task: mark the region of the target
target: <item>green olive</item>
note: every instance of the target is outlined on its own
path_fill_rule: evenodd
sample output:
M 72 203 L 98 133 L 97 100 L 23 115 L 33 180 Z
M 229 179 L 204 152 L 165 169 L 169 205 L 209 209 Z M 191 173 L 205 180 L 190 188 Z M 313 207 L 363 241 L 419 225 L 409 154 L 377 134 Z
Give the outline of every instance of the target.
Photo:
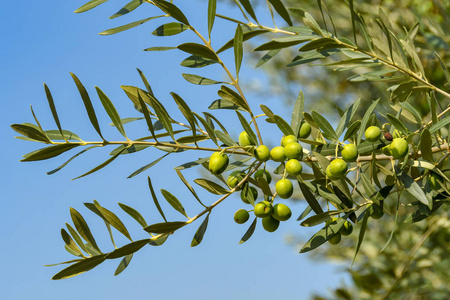
M 348 221 L 346 220 L 340 230 L 340 233 L 344 236 L 348 236 L 352 233 L 353 229 L 353 228 L 352 224 Z
M 239 145 L 242 146 L 247 146 L 254 145 L 254 144 L 251 140 L 247 132 L 244 131 L 240 133 L 239 138 Z
M 391 153 L 394 158 L 398 159 L 402 158 L 406 156 L 409 150 L 407 141 L 405 139 L 401 138 L 394 138 L 394 139 L 390 145 L 389 148 Z
M 358 150 L 356 145 L 352 144 L 347 144 L 347 146 L 346 144 L 341 152 L 342 156 L 342 158 L 347 162 L 355 162 L 358 157 Z
M 286 157 L 284 153 L 284 147 L 280 146 L 276 146 L 278 147 L 274 147 L 270 152 L 271 159 L 276 162 L 283 162 L 286 158 Z
M 279 226 L 280 221 L 279 221 L 275 219 L 271 216 L 267 216 L 262 219 L 262 224 L 264 229 L 269 232 L 273 232 L 277 230 Z
M 384 214 L 384 213 L 382 209 L 379 205 L 373 204 L 368 207 L 368 208 L 370 215 L 373 219 L 380 219 Z
M 211 156 L 209 160 L 209 169 L 211 173 L 217 175 L 222 173 L 227 167 L 229 162 L 229 158 L 228 157 L 225 153 L 216 152 L 211 155 Z
M 228 176 L 227 180 L 227 184 L 232 190 L 241 180 L 242 182 L 243 177 L 241 175 L 241 171 L 234 171 Z M 238 191 L 240 189 L 239 187 Z
M 348 168 L 348 166 L 346 162 L 342 159 L 337 158 L 339 159 L 334 159 L 328 166 L 326 170 L 326 174 L 330 179 L 335 180 L 342 178 L 346 173 Z
M 294 176 L 300 175 L 302 172 L 303 167 L 300 161 L 296 159 L 291 159 L 286 162 L 285 167 L 288 174 Z
M 271 215 L 273 211 L 273 207 L 271 203 L 268 201 L 262 201 L 258 203 L 257 203 L 254 208 L 254 213 L 256 217 L 258 217 L 263 218 Z
M 333 245 L 334 245 L 338 244 L 341 240 L 341 233 L 339 232 L 337 233 L 330 238 L 329 237 L 328 242 Z
M 299 138 L 303 139 L 307 139 L 309 136 L 311 132 L 311 128 L 310 124 L 306 122 L 302 122 L 298 135 Z
M 303 147 L 297 142 L 293 142 L 286 144 L 286 146 L 284 148 L 284 153 L 286 157 L 290 159 L 294 159 L 301 158 L 303 154 Z
M 286 179 L 282 179 L 278 181 L 275 186 L 278 196 L 283 199 L 287 199 L 291 197 L 293 193 L 293 186 L 290 180 Z
M 274 205 L 272 215 L 273 218 L 279 221 L 284 221 L 288 220 L 291 216 L 292 214 L 290 208 L 286 205 L 282 203 L 277 203 L 279 204 Z
M 366 129 L 365 134 L 366 140 L 370 142 L 374 142 L 378 141 L 381 137 L 381 130 L 379 127 L 375 126 L 371 126 Z
M 292 143 L 293 142 L 298 143 L 298 142 L 297 138 L 293 135 L 286 135 L 288 136 L 283 136 L 283 138 L 281 140 L 281 146 L 285 147 L 288 143 Z
M 243 223 L 247 222 L 250 216 L 247 210 L 243 209 L 239 209 L 239 210 L 235 212 L 234 217 L 235 222 L 239 224 L 243 224 Z
M 254 154 L 256 159 L 262 162 L 268 161 L 270 158 L 270 152 L 268 147 L 264 145 L 260 145 L 254 150 Z

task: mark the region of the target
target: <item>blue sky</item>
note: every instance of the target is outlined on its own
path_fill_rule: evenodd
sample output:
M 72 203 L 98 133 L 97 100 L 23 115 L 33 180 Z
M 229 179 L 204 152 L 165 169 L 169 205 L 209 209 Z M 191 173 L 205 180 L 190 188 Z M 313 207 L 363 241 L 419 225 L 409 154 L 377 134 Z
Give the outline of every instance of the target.
M 122 157 L 99 172 L 77 180 L 70 180 L 106 160 L 112 148 L 93 150 L 83 155 L 56 174 L 49 176 L 45 173 L 60 165 L 76 152 L 67 153 L 51 160 L 31 163 L 19 162 L 22 155 L 43 146 L 12 138 L 16 135 L 8 126 L 14 123 L 33 122 L 29 107 L 31 103 L 44 129 L 56 129 L 45 97 L 43 82 L 52 90 L 63 128 L 77 133 L 85 140 L 99 140 L 90 124 L 69 72 L 75 73 L 90 92 L 103 131 L 109 140 L 120 139 L 97 98 L 94 86 L 98 86 L 112 99 L 122 118 L 139 116 L 121 90 L 119 85 L 143 85 L 135 68 L 140 68 L 147 76 L 155 93 L 176 118 L 182 118 L 168 94 L 173 91 L 181 95 L 196 112 L 206 111 L 209 104 L 216 99 L 216 87 L 193 86 L 182 79 L 181 72 L 189 72 L 220 80 L 225 75 L 217 68 L 186 70 L 178 65 L 186 55 L 179 52 L 148 53 L 140 50 L 153 46 L 173 46 L 193 38 L 189 31 L 175 37 L 159 38 L 149 34 L 159 25 L 169 21 L 165 19 L 152 21 L 132 30 L 112 36 L 98 36 L 98 32 L 159 13 L 148 4 L 128 15 L 111 21 L 107 19 L 128 1 L 111 1 L 87 13 L 77 14 L 72 13 L 84 1 L 33 1 L 25 0 L 0 10 L 1 47 L 0 92 L 3 108 L 0 112 L 0 135 L 2 143 L 1 169 L 2 203 L 0 226 L 2 265 L 0 275 L 1 299 L 104 299 L 244 299 L 303 299 L 312 292 L 324 291 L 344 280 L 336 264 L 311 262 L 308 256 L 298 254 L 298 248 L 286 245 L 285 236 L 290 233 L 307 238 L 319 228 L 303 229 L 293 220 L 303 211 L 304 203 L 290 203 L 294 216 L 290 221 L 282 223 L 277 233 L 267 233 L 259 225 L 252 239 L 240 246 L 238 242 L 250 224 L 238 225 L 233 222 L 233 212 L 244 206 L 237 197 L 230 198 L 213 211 L 202 245 L 190 249 L 190 242 L 200 223 L 192 225 L 171 236 L 163 247 L 145 247 L 135 255 L 128 269 L 118 277 L 112 276 L 120 260 L 107 261 L 92 271 L 68 280 L 55 281 L 49 280 L 61 267 L 46 268 L 42 265 L 73 259 L 63 248 L 60 230 L 70 220 L 69 207 L 75 207 L 86 219 L 103 249 L 112 251 L 103 222 L 84 207 L 83 203 L 98 200 L 102 205 L 115 212 L 126 224 L 134 239 L 146 238 L 147 234 L 117 207 L 119 201 L 140 210 L 149 224 L 162 221 L 150 197 L 146 176 L 150 175 L 157 190 L 165 188 L 181 199 L 191 217 L 201 209 L 187 193 L 172 168 L 187 160 L 209 155 L 195 153 L 170 157 L 145 173 L 132 179 L 125 179 L 133 171 L 157 158 L 159 154 L 153 149 Z M 206 21 L 206 1 L 190 1 L 196 9 L 189 9 L 187 15 L 204 33 Z M 215 46 L 220 46 L 233 35 L 233 26 L 217 20 L 213 35 Z M 256 107 L 261 101 L 280 115 L 289 116 L 289 110 L 274 99 L 259 99 L 249 94 L 249 101 Z M 255 71 L 245 58 L 240 80 L 248 83 L 257 79 L 264 83 L 264 73 Z M 227 112 L 222 115 L 235 140 L 242 129 L 236 127 L 237 119 L 233 112 Z M 125 126 L 131 138 L 147 135 L 143 122 Z M 282 133 L 264 124 L 268 144 L 278 143 Z M 170 220 L 181 219 L 168 205 L 162 205 Z M 198 169 L 183 173 L 190 181 L 201 176 Z M 197 189 L 205 203 L 213 203 L 216 198 Z M 229 15 L 234 13 L 220 3 L 218 8 Z M 222 57 L 232 64 L 233 60 L 230 51 Z M 185 9 L 188 2 L 176 1 Z M 116 234 L 118 243 L 126 243 Z

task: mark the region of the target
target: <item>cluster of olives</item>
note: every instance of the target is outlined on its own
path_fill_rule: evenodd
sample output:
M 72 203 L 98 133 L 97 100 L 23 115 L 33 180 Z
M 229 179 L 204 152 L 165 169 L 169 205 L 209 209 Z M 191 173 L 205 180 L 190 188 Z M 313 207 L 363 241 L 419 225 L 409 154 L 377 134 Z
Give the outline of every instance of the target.
M 301 161 L 303 157 L 303 148 L 298 139 L 307 139 L 311 132 L 311 127 L 308 123 L 302 122 L 298 136 L 291 135 L 283 136 L 280 145 L 270 149 L 264 145 L 256 146 L 245 130 L 239 136 L 239 145 L 251 151 L 257 160 L 263 162 L 270 160 L 283 163 L 285 167 L 285 174 L 275 185 L 277 195 L 284 200 L 291 197 L 294 189 L 291 181 L 285 175 L 297 176 L 301 174 L 303 169 Z M 263 227 L 269 232 L 273 232 L 278 228 L 280 221 L 285 221 L 290 218 L 291 212 L 288 206 L 281 203 L 273 205 L 273 199 L 270 201 L 266 200 L 256 203 L 253 211 L 256 217 L 262 218 Z M 345 176 L 348 170 L 348 163 L 357 161 L 359 153 L 356 144 L 346 144 L 341 149 L 341 158 L 336 158 L 331 161 L 325 171 L 327 178 L 333 180 L 338 180 Z M 246 176 L 242 170 L 231 172 L 227 179 L 228 186 L 241 192 L 241 200 L 246 204 L 254 203 L 258 196 L 258 190 L 247 182 L 238 187 L 236 186 Z M 382 148 L 382 152 L 397 159 L 405 157 L 408 153 L 408 144 L 399 131 L 395 130 L 392 136 L 388 131 L 383 136 L 390 144 Z M 209 169 L 212 174 L 218 175 L 225 171 L 229 162 L 228 156 L 222 152 L 216 152 L 211 155 L 209 162 Z M 365 131 L 365 137 L 366 141 L 374 143 L 382 139 L 382 130 L 376 126 L 370 126 Z M 337 244 L 341 239 L 341 235 L 349 235 L 353 229 L 351 224 L 346 220 L 341 230 L 328 241 L 333 244 Z M 240 208 L 234 215 L 234 220 L 240 224 L 246 223 L 250 216 L 249 211 Z M 371 217 L 377 219 L 383 217 L 383 210 L 376 204 L 369 207 Z M 259 169 L 254 176 L 255 180 L 262 176 L 270 184 L 272 179 L 270 173 L 264 169 Z M 442 180 L 438 174 L 430 173 L 430 182 L 434 190 L 440 188 L 439 180 Z M 334 217 L 327 222 L 333 222 Z M 251 196 L 252 201 L 248 200 Z
M 264 200 L 257 203 L 255 206 L 253 211 L 255 216 L 262 219 L 262 224 L 264 229 L 269 232 L 273 232 L 277 230 L 281 221 L 286 221 L 290 218 L 292 214 L 290 209 L 286 204 L 280 203 L 274 205 L 269 201 Z M 234 217 L 235 223 L 242 224 L 248 221 L 250 215 L 248 211 L 244 209 L 240 209 L 235 213 Z
M 346 220 L 343 225 L 337 233 L 330 238 L 328 240 L 329 243 L 334 245 L 338 244 L 341 240 L 341 237 L 344 236 L 348 236 L 353 232 L 353 228 L 352 224 L 348 221 Z M 339 218 L 334 217 L 326 221 L 326 225 L 328 225 L 337 220 Z

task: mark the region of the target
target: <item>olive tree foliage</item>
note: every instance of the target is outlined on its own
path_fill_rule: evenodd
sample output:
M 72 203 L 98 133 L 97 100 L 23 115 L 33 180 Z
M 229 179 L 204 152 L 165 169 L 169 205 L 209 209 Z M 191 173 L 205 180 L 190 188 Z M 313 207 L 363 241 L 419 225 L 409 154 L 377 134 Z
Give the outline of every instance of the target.
M 100 170 L 125 154 L 131 154 L 152 147 L 161 151 L 161 156 L 136 170 L 129 178 L 146 172 L 165 157 L 196 151 L 201 158 L 173 168 L 201 209 L 190 218 L 181 201 L 168 190 L 161 189 L 162 197 L 157 194 L 149 175 L 148 186 L 157 211 L 161 214 L 163 222 L 148 224 L 140 212 L 126 204 L 120 203 L 120 208 L 142 226 L 146 237 L 138 240 L 133 239 L 124 222 L 109 208 L 105 208 L 96 201 L 85 203 L 86 208 L 106 224 L 112 243 L 111 250 L 101 249 L 93 235 L 84 216 L 74 208 L 69 209 L 73 225 L 67 224 L 61 231 L 65 249 L 76 258 L 62 263 L 70 265 L 54 275 L 53 279 L 64 279 L 86 272 L 108 260 L 121 259 L 115 274 L 120 274 L 129 264 L 134 254 L 146 245 L 160 246 L 173 234 L 192 223 L 199 224 L 190 246 L 199 246 L 207 229 L 210 213 L 231 195 L 237 191 L 255 217 L 239 243 L 247 242 L 260 222 L 266 231 L 274 231 L 291 213 L 282 215 L 275 203 L 292 195 L 292 181 L 308 204 L 304 212 L 296 212 L 301 226 L 318 226 L 317 232 L 301 247 L 301 254 L 316 249 L 328 242 L 336 244 L 352 231 L 353 226 L 359 230 L 352 258 L 364 249 L 367 229 L 372 226 L 380 226 L 378 219 L 384 215 L 395 223 L 406 222 L 405 226 L 430 220 L 447 208 L 449 195 L 448 160 L 450 117 L 448 113 L 450 75 L 444 58 L 435 52 L 433 57 L 446 79 L 437 83 L 431 81 L 414 44 L 421 24 L 413 22 L 400 32 L 391 23 L 388 13 L 381 9 L 373 21 L 379 26 L 370 29 L 352 1 L 342 2 L 351 25 L 342 35 L 334 21 L 334 11 L 327 8 L 324 1 L 318 1 L 320 16 L 315 18 L 301 7 L 287 7 L 279 0 L 268 0 L 266 4 L 274 24 L 262 24 L 249 0 L 234 1 L 235 12 L 232 17 L 220 14 L 220 5 L 214 0 L 205 2 L 205 20 L 193 20 L 172 1 L 156 0 L 132 0 L 114 16 L 119 17 L 143 5 L 151 5 L 153 14 L 148 18 L 102 32 L 103 35 L 121 32 L 158 18 L 167 18 L 167 22 L 154 30 L 154 36 L 171 36 L 191 30 L 194 40 L 169 47 L 150 47 L 146 51 L 183 51 L 187 57 L 180 64 L 188 69 L 197 68 L 194 73 L 183 74 L 184 79 L 195 85 L 217 85 L 218 98 L 208 107 L 211 112 L 198 113 L 190 109 L 189 100 L 175 93 L 170 93 L 184 119 L 175 121 L 160 99 L 167 96 L 154 94 L 144 74 L 139 70 L 145 89 L 133 86 L 121 86 L 136 109 L 137 117 L 123 119 L 106 94 L 97 86 L 97 95 L 106 113 L 123 139 L 112 141 L 103 135 L 91 98 L 83 84 L 76 75 L 72 76 L 93 128 L 99 134 L 99 140 L 87 141 L 62 126 L 49 87 L 44 86 L 48 101 L 56 126 L 56 130 L 44 130 L 33 112 L 36 123 L 13 124 L 12 128 L 21 135 L 21 139 L 43 143 L 48 146 L 24 155 L 23 162 L 50 159 L 72 150 L 80 150 L 49 175 L 57 172 L 79 156 L 98 147 L 114 147 L 107 159 L 96 167 L 77 177 L 83 177 Z M 351 80 L 376 82 L 392 93 L 389 98 L 370 99 L 354 100 L 346 107 L 337 108 L 337 126 L 331 125 L 322 112 L 304 110 L 309 100 L 300 91 L 292 108 L 292 118 L 288 121 L 277 115 L 267 106 L 247 101 L 243 83 L 251 79 L 239 76 L 244 54 L 244 45 L 250 40 L 257 44 L 252 50 L 260 55 L 259 65 L 270 64 L 271 60 L 286 49 L 298 50 L 287 67 L 301 69 L 313 62 L 320 62 L 339 71 L 360 70 Z M 215 47 L 213 26 L 217 18 L 231 22 L 234 28 L 229 41 L 219 47 Z M 260 130 L 260 122 L 267 122 L 286 137 L 285 143 L 270 154 L 263 144 L 273 133 Z M 238 142 L 231 138 L 220 112 L 224 109 L 234 111 L 243 133 Z M 211 193 L 211 199 L 200 199 L 192 185 L 182 174 L 196 169 L 208 169 L 211 173 L 193 181 L 197 186 Z M 210 65 L 219 66 L 228 78 L 225 82 L 203 77 L 200 70 Z M 135 139 L 126 131 L 124 125 L 129 122 L 139 122 L 149 130 L 148 135 Z M 273 186 L 268 175 L 254 176 L 257 171 L 265 169 L 268 158 L 280 164 L 269 173 L 281 179 Z M 419 96 L 425 98 L 430 107 L 429 114 L 423 116 L 409 100 Z M 168 220 L 161 206 L 162 199 L 181 215 L 179 220 Z M 75 12 L 85 12 L 108 0 L 91 0 Z M 112 227 L 128 239 L 129 244 L 115 245 Z M 226 64 L 221 58 L 223 51 L 233 52 L 233 65 Z M 203 21 L 207 24 L 205 32 L 196 30 L 196 23 Z M 237 223 L 245 223 L 250 216 L 242 212 L 244 218 L 234 216 Z M 434 224 L 436 228 L 448 226 L 445 220 Z M 385 248 L 393 247 L 392 236 L 386 242 Z M 426 239 L 431 235 L 426 231 L 421 238 Z M 291 160 L 299 168 L 291 168 Z

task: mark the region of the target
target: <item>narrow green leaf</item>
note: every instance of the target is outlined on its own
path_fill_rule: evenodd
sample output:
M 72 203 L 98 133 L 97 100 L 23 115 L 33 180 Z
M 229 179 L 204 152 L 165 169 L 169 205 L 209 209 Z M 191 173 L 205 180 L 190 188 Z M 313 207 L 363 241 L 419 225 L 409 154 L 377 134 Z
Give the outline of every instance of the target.
M 173 222 L 166 222 L 153 224 L 143 229 L 146 231 L 152 233 L 170 233 L 179 229 L 188 223 L 185 222 L 177 221 Z
M 236 30 L 234 40 L 234 53 L 235 61 L 236 73 L 236 77 L 239 77 L 239 73 L 243 58 L 243 32 L 242 27 L 238 23 Z
M 288 11 L 284 5 L 280 0 L 269 0 L 269 1 L 275 9 L 280 16 L 290 25 L 288 26 L 293 26 L 293 24 Z
M 313 31 L 318 34 L 321 35 L 323 35 L 321 28 L 315 20 L 309 13 L 305 12 L 304 14 L 303 23 Z
M 423 190 L 416 181 L 409 176 L 404 172 L 402 171 L 396 166 L 395 169 L 396 174 L 397 172 L 397 177 L 401 180 L 407 192 L 409 193 L 415 198 L 425 205 L 429 206 L 432 202 L 429 202 L 429 201 L 425 194 Z
M 144 218 L 138 211 L 131 207 L 127 205 L 120 203 L 117 204 L 123 209 L 121 210 L 123 210 L 134 219 L 143 227 L 147 227 L 148 226 Z
M 202 57 L 202 58 L 214 61 L 219 61 L 219 59 L 214 51 L 207 47 L 203 45 L 195 43 L 185 43 L 178 46 L 176 47 L 179 49 L 185 52 L 193 55 L 196 56 Z
M 312 111 L 312 117 L 314 121 L 319 127 L 322 131 L 323 132 L 323 136 L 328 139 L 334 141 L 339 141 L 339 139 L 335 131 L 329 122 L 320 114 L 315 111 Z
M 367 209 L 363 212 L 364 214 L 364 216 L 362 221 L 357 244 L 355 254 L 353 258 L 352 264 L 352 266 L 354 262 L 358 253 L 364 237 L 366 231 L 368 219 L 369 219 L 369 215 L 370 215 Z
M 97 166 L 89 171 L 77 177 L 72 179 L 73 180 L 75 180 L 83 177 L 93 173 L 103 168 L 109 164 L 113 161 L 121 154 L 123 150 L 122 150 L 101 164 Z
M 386 116 L 389 121 L 395 128 L 399 130 L 405 134 L 408 134 L 409 132 L 409 131 L 401 121 L 395 116 L 391 114 L 387 113 Z
M 176 170 L 182 170 L 197 166 L 202 164 L 203 163 L 208 161 L 209 159 L 209 157 L 205 157 L 207 158 L 201 158 L 195 161 L 188 162 L 174 168 Z
M 182 61 L 180 64 L 182 66 L 190 68 L 200 68 L 213 64 L 217 63 L 217 60 L 207 59 L 200 56 L 192 55 Z
M 81 13 L 89 10 L 92 9 L 105 2 L 109 0 L 91 0 L 74 11 L 74 13 Z
M 421 133 L 420 144 L 421 155 L 423 159 L 429 162 L 434 162 L 432 148 L 432 142 L 431 135 L 429 130 L 425 128 Z
M 61 229 L 61 235 L 67 247 L 71 249 L 77 257 L 78 256 L 82 256 L 82 252 L 81 251 L 75 242 L 67 232 L 63 229 Z
M 223 131 L 215 130 L 215 134 L 219 140 L 225 144 L 226 146 L 231 147 L 239 145 L 227 134 L 222 132 Z
M 183 73 L 182 75 L 185 80 L 193 84 L 200 85 L 205 85 L 222 84 L 226 82 L 212 80 L 198 75 L 192 74 L 187 74 Z
M 216 183 L 205 179 L 199 178 L 197 179 L 195 179 L 194 182 L 209 192 L 213 194 L 220 195 L 224 195 L 229 193 L 229 191 L 227 189 Z
M 340 228 L 344 225 L 345 220 L 344 218 L 340 218 L 335 221 L 327 225 L 320 230 L 310 238 L 302 248 L 299 253 L 304 253 L 312 250 L 318 247 L 324 243 L 332 237 L 339 232 Z
M 128 266 L 133 256 L 131 253 L 130 255 L 126 255 L 121 261 L 116 270 L 114 274 L 114 276 L 116 276 L 123 272 Z
M 102 252 L 101 251 L 97 245 L 95 240 L 85 220 L 79 212 L 73 208 L 70 208 L 70 212 L 71 218 L 74 224 L 76 229 L 83 239 L 87 242 L 96 250 L 100 252 Z
M 274 50 L 278 50 L 291 47 L 305 42 L 308 42 L 314 39 L 316 39 L 319 37 L 316 35 L 296 35 L 294 36 L 288 36 L 279 38 L 275 38 L 270 41 L 256 47 L 253 51 L 261 51 Z
M 419 222 L 423 220 L 433 214 L 436 210 L 440 208 L 440 206 L 445 202 L 437 202 L 433 207 L 430 211 L 429 209 L 426 211 L 421 211 L 421 209 L 418 209 L 409 216 L 408 216 L 404 222 L 407 223 L 414 223 Z
M 370 181 L 365 173 L 362 173 L 360 174 L 363 185 L 364 188 L 366 193 L 369 197 L 375 204 L 380 205 L 380 203 L 377 198 L 378 192 L 374 187 L 373 183 L 370 182 Z
M 147 52 L 158 51 L 165 51 L 177 49 L 177 47 L 172 47 L 166 46 L 168 47 L 161 46 L 157 46 L 155 47 L 151 47 L 143 49 L 143 51 L 149 51 Z
M 319 224 L 321 224 L 328 220 L 332 218 L 333 216 L 338 215 L 343 212 L 345 211 L 343 210 L 335 210 L 331 211 L 327 211 L 323 213 L 312 216 L 302 222 L 300 225 L 306 227 L 310 227 L 315 226 Z
M 378 99 L 371 104 L 366 111 L 362 119 L 360 129 L 357 135 L 356 144 L 358 145 L 361 141 L 362 137 L 364 134 L 368 121 L 379 101 L 379 99 Z
M 53 276 L 52 279 L 53 280 L 65 279 L 79 275 L 94 268 L 103 262 L 106 258 L 107 254 L 102 254 L 104 255 L 99 255 L 88 258 L 87 258 L 72 265 L 62 270 Z
M 118 113 L 110 99 L 104 93 L 100 88 L 96 87 L 95 87 L 97 91 L 99 98 L 100 99 L 105 110 L 111 119 L 114 125 L 122 135 L 127 139 L 126 134 L 122 124 L 121 119 Z
M 298 176 L 298 183 L 303 195 L 310 206 L 316 214 L 320 214 L 324 212 L 323 211 L 318 201 L 307 185 L 304 183 L 300 176 Z
M 33 140 L 35 140 L 40 141 L 45 143 L 49 143 L 51 142 L 47 136 L 43 133 L 40 130 L 28 125 L 22 124 L 13 124 L 12 123 L 11 128 L 20 134 L 21 134 Z
M 197 230 L 191 242 L 191 247 L 194 247 L 200 244 L 203 238 L 205 232 L 207 228 L 209 219 L 209 214 L 208 214 Z
M 189 218 L 186 213 L 184 208 L 179 200 L 172 194 L 168 191 L 163 189 L 161 189 L 161 192 L 164 197 L 169 204 L 176 210 L 186 217 L 187 218 Z
M 219 99 L 214 101 L 213 101 L 209 107 L 207 107 L 211 110 L 218 109 L 222 109 L 237 110 L 246 111 L 241 107 L 228 100 L 224 99 Z
M 281 117 L 277 115 L 275 115 L 274 118 L 276 124 L 278 128 L 282 131 L 284 135 L 294 135 L 294 132 L 290 125 Z
M 351 124 L 348 128 L 344 136 L 344 141 L 349 139 L 356 135 L 358 132 L 361 126 L 361 121 L 359 120 L 357 120 Z
M 269 61 L 271 59 L 281 51 L 281 49 L 274 49 L 276 50 L 271 50 L 269 51 L 265 54 L 261 58 L 256 65 L 255 68 L 257 68 L 262 65 Z
M 113 15 L 109 17 L 109 19 L 113 19 L 122 16 L 131 12 L 141 5 L 141 4 L 145 2 L 145 0 L 132 0 L 123 7 L 116 13 Z M 130 259 L 131 261 L 131 258 Z
M 112 212 L 96 203 L 95 205 L 98 210 L 106 221 L 107 222 L 131 241 L 132 241 L 132 239 L 128 231 L 122 221 Z
M 155 165 L 164 158 L 170 154 L 172 153 L 170 152 L 168 153 L 167 153 L 157 159 L 146 165 L 138 169 L 128 176 L 127 178 L 131 178 L 147 170 Z
M 337 136 L 341 136 L 344 131 L 344 130 L 348 125 L 352 119 L 356 112 L 359 106 L 361 98 L 360 98 L 351 105 L 350 105 L 342 116 L 340 120 L 336 129 L 336 134 Z
M 256 217 L 244 235 L 241 239 L 239 243 L 240 244 L 241 244 L 247 241 L 253 234 L 255 230 L 257 221 L 257 219 Z
M 208 134 L 209 138 L 218 146 L 218 144 L 217 139 L 215 135 L 214 130 L 206 120 L 196 113 L 194 112 L 192 112 L 192 113 L 201 123 Z
M 297 137 L 301 126 L 301 123 L 303 119 L 304 103 L 304 96 L 302 91 L 301 90 L 295 102 L 294 106 L 291 119 L 291 127 L 293 131 L 293 135 Z
M 98 34 L 100 35 L 110 35 L 125 31 L 130 29 L 141 25 L 151 20 L 163 17 L 165 17 L 165 15 L 160 15 L 158 16 L 152 17 L 143 19 L 127 24 L 117 27 L 108 29 L 103 31 Z
M 174 133 L 171 121 L 171 119 L 167 111 L 163 105 L 157 99 L 152 96 L 150 96 L 151 105 L 155 111 L 159 121 L 161 122 L 164 128 L 169 134 L 172 138 L 174 140 L 175 140 Z
M 190 28 L 190 27 L 178 22 L 170 22 L 172 23 L 167 23 L 162 25 L 155 29 L 152 33 L 152 35 L 157 36 L 170 36 L 179 34 Z
M 238 93 L 231 89 L 226 86 L 222 85 L 220 90 L 218 91 L 218 95 L 222 98 L 231 102 L 248 112 L 250 109 L 245 101 Z
M 138 251 L 150 242 L 150 239 L 143 239 L 141 240 L 135 241 L 133 242 L 116 249 L 110 253 L 106 256 L 106 259 L 114 259 L 126 256 L 134 253 Z
M 296 56 L 293 60 L 293 61 L 286 66 L 291 67 L 295 66 L 312 62 L 316 60 L 325 58 L 337 53 L 338 53 L 342 50 L 339 49 L 327 49 L 329 50 L 318 51 L 320 52 L 314 51 L 316 50 L 306 52 Z
M 261 29 L 258 29 L 249 31 L 243 33 L 243 41 L 246 41 L 252 38 L 265 33 L 269 32 L 269 30 Z M 234 45 L 234 38 L 230 40 L 225 44 L 218 50 L 215 52 L 218 54 L 224 51 L 233 47 Z
M 160 205 L 153 188 L 150 177 L 148 175 L 148 182 L 149 188 L 151 192 L 152 197 L 156 207 L 163 218 L 166 223 L 167 221 L 167 220 L 162 210 Z
M 439 55 L 438 53 L 434 52 L 434 53 L 438 59 L 441 67 L 442 68 L 447 82 L 450 83 L 450 74 L 447 67 L 440 56 Z
M 44 160 L 55 157 L 59 155 L 76 147 L 80 146 L 80 144 L 58 144 L 60 145 L 55 145 L 40 149 L 24 155 L 23 157 L 25 157 L 20 161 L 33 161 Z
M 257 21 L 257 18 L 255 13 L 253 9 L 250 1 L 248 0 L 239 0 L 239 1 L 242 5 L 248 14 L 256 21 Z
M 47 99 L 49 104 L 50 110 L 51 108 L 52 115 L 60 133 L 63 137 L 65 136 L 62 129 L 56 109 L 51 93 L 47 85 L 44 82 L 44 87 L 46 94 Z
M 83 101 L 89 118 L 91 123 L 97 132 L 103 140 L 105 140 L 102 135 L 101 132 L 96 115 L 89 96 L 85 88 L 81 82 L 75 74 L 71 73 L 70 73 L 75 83 Z
M 308 205 L 305 209 L 297 219 L 296 221 L 300 221 L 308 215 L 312 210 L 312 208 Z
M 450 116 L 443 118 L 436 123 L 432 122 L 434 123 L 429 129 L 430 133 L 433 134 L 437 132 L 440 129 L 450 124 Z
M 80 236 L 77 232 L 70 224 L 66 223 L 66 226 L 70 233 L 73 238 L 77 244 L 81 249 L 87 253 L 89 253 L 85 245 Z
M 268 184 L 266 179 L 262 177 L 259 177 L 257 180 L 258 185 L 266 196 L 272 197 L 273 195 L 273 194 L 270 188 L 269 184 Z M 249 195 L 252 196 L 254 195 Z M 249 194 L 251 194 L 250 192 Z
M 189 26 L 190 25 L 186 17 L 183 13 L 178 7 L 171 3 L 163 0 L 154 0 L 155 5 L 178 21 L 185 24 Z
M 211 35 L 211 32 L 214 24 L 216 12 L 216 0 L 209 0 L 208 3 L 208 36 L 210 39 Z

